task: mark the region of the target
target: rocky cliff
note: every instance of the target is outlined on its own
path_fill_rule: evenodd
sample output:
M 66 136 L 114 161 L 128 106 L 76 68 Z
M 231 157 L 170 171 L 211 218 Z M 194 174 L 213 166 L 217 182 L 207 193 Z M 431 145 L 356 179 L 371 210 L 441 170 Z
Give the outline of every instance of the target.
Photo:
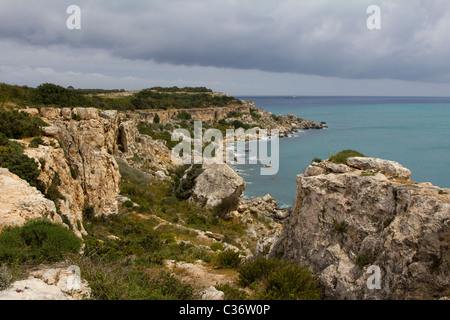
M 116 111 L 102 111 L 92 108 L 61 109 L 57 108 L 43 108 L 39 110 L 27 108 L 27 112 L 38 115 L 51 126 L 43 128 L 44 132 L 43 143 L 36 148 L 26 148 L 25 153 L 39 163 L 41 174 L 39 178 L 47 188 L 55 188 L 60 195 L 59 199 L 55 200 L 56 207 L 64 222 L 68 225 L 79 235 L 85 234 L 83 226 L 83 211 L 96 215 L 109 215 L 118 213 L 118 202 L 120 178 L 119 168 L 113 155 L 120 157 L 125 161 L 132 161 L 138 157 L 141 169 L 149 173 L 167 173 L 167 169 L 173 166 L 170 150 L 160 141 L 155 141 L 151 137 L 139 134 L 137 127 L 137 122 Z
M 419 184 L 409 181 L 411 172 L 396 162 L 371 158 L 349 158 L 346 164 L 336 164 L 329 161 L 314 163 L 301 175 L 297 176 L 297 192 L 291 215 L 284 226 L 270 251 L 270 256 L 279 257 L 310 266 L 313 272 L 318 276 L 326 297 L 336 299 L 434 299 L 450 294 L 450 201 L 449 190 L 433 186 L 429 183 Z M 381 272 L 379 287 L 368 286 L 374 269 L 368 266 L 378 267 Z

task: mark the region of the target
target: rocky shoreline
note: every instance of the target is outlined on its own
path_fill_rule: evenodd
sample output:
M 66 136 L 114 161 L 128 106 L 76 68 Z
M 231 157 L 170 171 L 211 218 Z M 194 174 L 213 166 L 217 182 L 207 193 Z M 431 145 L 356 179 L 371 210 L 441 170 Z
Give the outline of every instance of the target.
M 68 227 L 81 239 L 88 236 L 85 224 L 88 211 L 91 217 L 104 218 L 125 213 L 137 219 L 158 221 L 153 230 L 172 228 L 189 237 L 185 239 L 173 238 L 170 243 L 189 246 L 211 253 L 215 243 L 249 258 L 260 255 L 310 266 L 322 286 L 324 298 L 339 299 L 437 299 L 449 294 L 449 252 L 450 190 L 410 181 L 411 172 L 396 162 L 368 157 L 350 157 L 343 164 L 327 160 L 312 163 L 297 179 L 297 193 L 293 207 L 281 209 L 269 194 L 261 198 L 242 200 L 246 182 L 227 165 L 206 165 L 201 168 L 187 167 L 177 173 L 182 163 L 173 161 L 167 142 L 144 134 L 140 128 L 144 123 L 150 131 L 189 125 L 189 120 L 201 120 L 212 125 L 219 122 L 223 124 L 244 123 L 251 127 L 280 130 L 280 137 L 287 137 L 297 130 L 326 129 L 326 123 L 316 123 L 293 115 L 277 116 L 256 107 L 250 102 L 246 105 L 235 106 L 219 111 L 214 109 L 185 110 L 191 117 L 187 119 L 180 109 L 154 112 L 122 112 L 89 108 L 44 108 L 23 110 L 31 115 L 40 117 L 50 125 L 43 128 L 42 144 L 31 148 L 29 139 L 14 140 L 25 148 L 24 153 L 38 164 L 40 179 L 46 188 L 56 190 L 60 196 L 52 202 L 26 182 L 6 169 L 0 169 L 0 230 L 8 226 L 20 226 L 30 219 L 45 218 Z M 43 275 L 49 273 L 64 274 L 64 270 L 46 266 L 42 272 L 36 270 L 26 282 L 13 285 L 13 291 L 32 284 L 58 291 L 55 297 L 71 299 L 63 289 L 47 288 L 57 280 Z M 185 206 L 196 205 L 196 214 L 179 215 L 175 195 L 163 194 L 155 201 L 158 189 L 178 179 L 177 189 L 170 192 L 181 192 Z M 150 207 L 131 201 L 131 197 L 148 185 L 155 185 L 149 197 L 158 204 L 159 217 Z M 381 290 L 367 289 L 367 267 L 377 265 L 382 271 Z M 123 174 L 146 183 L 133 185 L 126 197 L 122 191 Z M 208 267 L 202 263 L 185 263 L 191 273 L 208 272 Z M 223 293 L 210 286 L 203 297 L 223 298 Z M 108 234 L 102 241 L 122 241 L 118 235 Z M 4 291 L 2 296 L 20 298 L 14 293 Z M 219 225 L 229 225 L 229 229 L 216 231 Z M 175 270 L 173 260 L 164 262 Z M 215 215 L 208 225 L 208 212 Z M 88 288 L 83 281 L 83 292 Z M 201 226 L 199 231 L 192 226 Z

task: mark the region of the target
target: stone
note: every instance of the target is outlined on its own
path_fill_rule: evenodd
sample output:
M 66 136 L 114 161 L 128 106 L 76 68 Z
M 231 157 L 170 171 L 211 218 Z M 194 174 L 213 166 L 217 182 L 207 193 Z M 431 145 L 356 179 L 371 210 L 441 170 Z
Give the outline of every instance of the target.
M 397 162 L 375 158 L 365 157 L 353 157 L 347 159 L 347 164 L 348 166 L 363 170 L 372 170 L 383 173 L 387 177 L 402 180 L 409 180 L 411 176 L 411 172 L 409 169 L 405 168 Z
M 92 294 L 87 282 L 79 276 L 79 267 L 75 266 L 64 267 L 60 266 L 48 266 L 42 265 L 36 270 L 31 271 L 27 279 L 15 282 L 8 288 L 0 292 L 0 300 L 78 300 L 89 299 Z
M 220 234 L 209 232 L 205 232 L 205 235 L 218 241 L 223 241 L 225 237 L 225 236 Z
M 50 126 L 48 127 L 42 127 L 42 131 L 44 136 L 53 137 L 57 137 L 59 132 L 59 128 L 54 126 Z
M 11 287 L 3 291 L 0 291 L 0 300 L 72 300 L 69 296 L 63 293 L 58 287 L 51 285 L 46 284 L 44 281 L 33 277 L 13 283 Z
M 325 174 L 327 172 L 326 169 L 320 166 L 310 165 L 305 171 L 304 173 L 305 177 L 321 175 L 321 174 Z
M 224 292 L 217 290 L 214 286 L 210 286 L 203 292 L 202 296 L 202 300 L 224 300 L 224 296 L 225 296 Z
M 351 171 L 351 168 L 346 165 L 342 164 L 337 164 L 327 161 L 325 163 L 325 168 L 334 173 L 345 173 Z
M 47 119 L 55 119 L 60 117 L 61 115 L 61 110 L 58 108 L 45 107 L 40 109 L 40 116 Z
M 203 164 L 204 171 L 196 178 L 190 201 L 203 205 L 208 208 L 214 208 L 218 206 L 226 206 L 227 212 L 234 211 L 237 207 L 246 185 L 244 179 L 234 172 L 232 168 L 226 164 L 213 164 L 209 165 Z
M 269 195 L 271 194 L 268 194 L 266 195 L 261 199 L 265 202 L 273 202 L 275 201 L 273 197 L 271 196 Z

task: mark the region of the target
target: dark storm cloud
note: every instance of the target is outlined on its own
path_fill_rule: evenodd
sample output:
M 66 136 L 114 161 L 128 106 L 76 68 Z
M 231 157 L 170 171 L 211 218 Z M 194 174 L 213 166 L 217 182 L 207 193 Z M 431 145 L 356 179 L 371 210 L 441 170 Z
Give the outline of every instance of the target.
M 40 1 L 2 0 L 0 7 L 0 39 L 8 39 L 29 45 L 45 47 L 62 45 L 69 48 L 102 49 L 119 58 L 133 60 L 152 60 L 156 62 L 180 65 L 193 65 L 281 72 L 350 78 L 381 78 L 446 82 L 450 82 L 450 38 L 450 3 L 445 0 L 420 1 L 416 0 L 379 1 L 353 0 L 344 1 L 326 0 L 290 1 L 238 0 L 220 1 L 203 0 L 125 1 L 60 1 L 44 0 Z M 71 4 L 78 4 L 82 10 L 82 31 L 70 31 L 65 27 L 66 9 Z M 380 5 L 382 12 L 382 30 L 370 30 L 366 29 L 367 7 L 372 4 Z

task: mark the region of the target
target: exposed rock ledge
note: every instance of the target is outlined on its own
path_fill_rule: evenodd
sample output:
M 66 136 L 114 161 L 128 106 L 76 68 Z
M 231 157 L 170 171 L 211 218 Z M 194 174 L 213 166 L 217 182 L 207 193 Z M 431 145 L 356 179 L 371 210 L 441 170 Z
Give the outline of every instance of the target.
M 410 171 L 395 162 L 371 158 L 349 158 L 346 165 L 338 165 L 327 161 L 312 164 L 304 174 L 297 177 L 297 192 L 292 212 L 271 249 L 270 255 L 283 258 L 310 266 L 324 288 L 325 297 L 336 299 L 435 299 L 449 294 L 450 287 L 450 190 L 435 187 L 428 183 L 416 184 L 409 181 Z M 366 282 L 373 273 L 366 273 L 369 265 L 379 266 L 381 273 L 381 289 L 369 289 Z
M 57 214 L 55 204 L 43 196 L 41 192 L 32 187 L 25 181 L 21 179 L 17 176 L 9 172 L 8 169 L 0 168 L 0 229 L 6 226 L 21 226 L 28 220 L 40 218 L 46 218 L 52 221 L 61 223 L 62 221 L 59 215 Z

